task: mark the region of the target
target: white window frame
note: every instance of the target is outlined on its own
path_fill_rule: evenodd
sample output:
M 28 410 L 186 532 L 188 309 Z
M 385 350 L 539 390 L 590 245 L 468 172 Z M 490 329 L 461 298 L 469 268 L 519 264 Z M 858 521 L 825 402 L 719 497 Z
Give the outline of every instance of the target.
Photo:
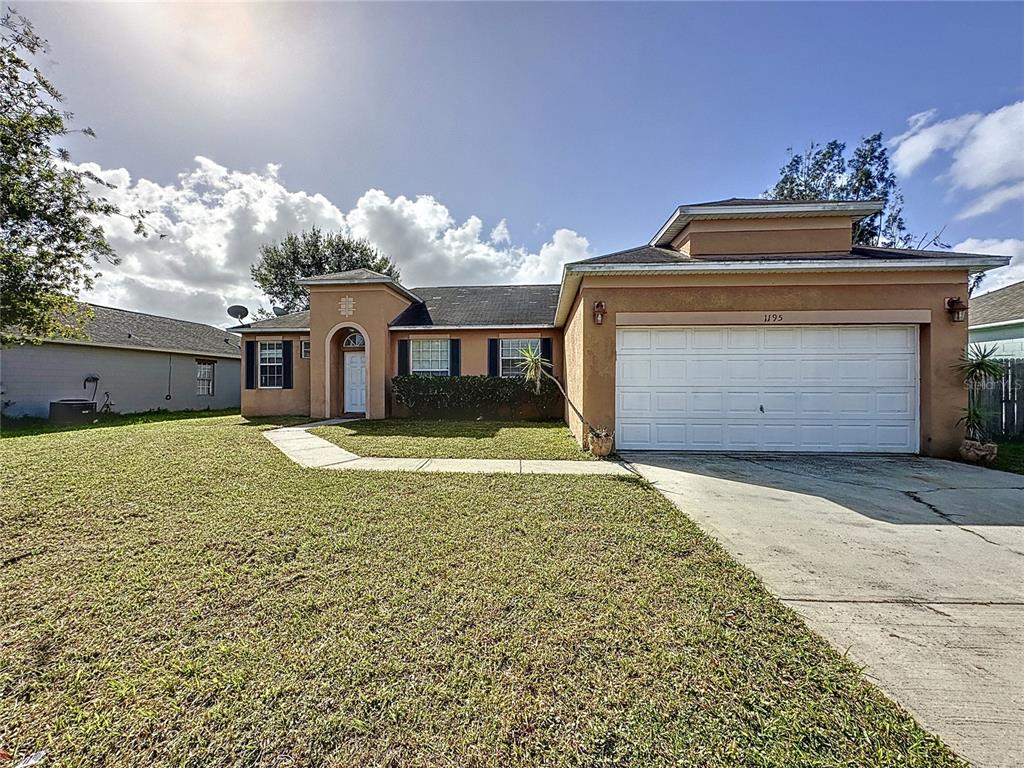
M 310 359 L 310 340 L 305 339 L 300 341 L 300 358 L 305 359 Z
M 347 335 L 343 342 L 343 348 L 365 348 L 365 339 L 362 334 L 356 331 Z
M 521 352 L 524 347 L 530 347 L 539 355 L 541 348 L 541 340 L 537 338 L 500 338 L 499 343 L 499 376 L 503 378 L 519 377 L 526 374 L 521 365 Z
M 202 397 L 212 397 L 215 393 L 215 361 L 209 360 L 196 360 L 196 395 Z M 203 375 L 204 371 L 208 371 L 208 376 Z
M 450 375 L 450 343 L 448 338 L 443 339 L 410 339 L 410 373 L 414 375 L 446 377 Z
M 283 341 L 259 341 L 257 351 L 258 358 L 257 383 L 259 389 L 283 389 L 284 381 Z M 277 358 L 278 362 L 274 362 L 272 358 L 266 363 L 264 359 L 264 350 L 273 351 L 275 347 L 278 354 Z M 264 369 L 271 371 L 275 367 L 279 369 L 279 373 L 268 372 L 267 376 L 268 380 L 276 380 L 281 382 L 277 384 L 264 384 Z

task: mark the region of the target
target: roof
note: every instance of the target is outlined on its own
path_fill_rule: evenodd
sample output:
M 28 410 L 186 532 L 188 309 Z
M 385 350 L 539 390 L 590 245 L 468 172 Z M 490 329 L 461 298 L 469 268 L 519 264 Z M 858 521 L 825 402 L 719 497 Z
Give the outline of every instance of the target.
M 988 293 L 973 297 L 969 301 L 969 325 L 973 327 L 1001 323 L 1011 323 L 1015 321 L 1024 321 L 1024 280 Z
M 227 330 L 243 333 L 255 331 L 263 332 L 278 331 L 309 331 L 309 309 L 301 311 L 273 317 L 231 327 Z
M 577 265 L 622 264 L 688 264 L 697 265 L 704 263 L 749 261 L 753 262 L 776 261 L 861 260 L 877 260 L 881 261 L 908 260 L 976 259 L 980 260 L 993 258 L 985 255 L 948 251 L 938 251 L 860 246 L 853 246 L 848 251 L 758 254 L 747 253 L 737 254 L 718 254 L 703 256 L 694 256 L 667 248 L 646 245 L 566 264 L 569 268 Z
M 423 301 L 411 305 L 392 321 L 391 327 L 457 327 L 546 326 L 553 325 L 560 285 L 517 285 L 428 287 L 412 289 Z
M 87 303 L 95 314 L 85 327 L 86 339 L 49 339 L 54 342 L 84 344 L 166 352 L 176 352 L 236 358 L 240 357 L 240 340 L 238 336 L 223 329 L 199 323 Z
M 396 280 L 388 275 L 364 268 L 360 268 L 346 271 L 333 273 L 327 273 L 306 278 L 298 281 L 299 285 L 338 285 L 367 284 L 386 284 L 400 294 L 413 301 L 418 301 L 419 297 L 413 292 L 403 286 Z
M 732 198 L 723 200 L 678 206 L 665 223 L 648 243 L 653 246 L 664 246 L 670 244 L 691 221 L 697 220 L 750 218 L 807 217 L 833 216 L 850 218 L 857 220 L 876 214 L 883 208 L 883 202 L 868 200 L 862 201 L 840 200 L 769 200 L 746 198 Z

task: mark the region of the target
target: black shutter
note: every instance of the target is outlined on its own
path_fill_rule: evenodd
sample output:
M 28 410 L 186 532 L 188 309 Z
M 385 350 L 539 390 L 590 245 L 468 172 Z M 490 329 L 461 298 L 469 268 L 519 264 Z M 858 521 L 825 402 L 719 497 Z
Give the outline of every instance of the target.
M 492 338 L 488 340 L 488 376 L 492 377 L 496 377 L 500 375 L 499 347 L 499 339 Z
M 293 342 L 289 340 L 283 341 L 282 346 L 283 380 L 283 389 L 293 389 Z
M 461 376 L 461 342 L 458 338 L 449 340 L 449 369 L 450 367 L 449 375 L 454 377 Z
M 553 363 L 552 339 L 549 337 L 545 337 L 540 340 L 540 356 L 549 363 Z
M 245 389 L 256 389 L 256 383 L 258 367 L 257 348 L 257 342 L 253 341 L 245 341 Z
M 398 363 L 397 367 L 398 375 L 408 375 L 410 371 L 410 343 L 408 339 L 402 339 L 398 341 L 397 349 L 398 353 Z

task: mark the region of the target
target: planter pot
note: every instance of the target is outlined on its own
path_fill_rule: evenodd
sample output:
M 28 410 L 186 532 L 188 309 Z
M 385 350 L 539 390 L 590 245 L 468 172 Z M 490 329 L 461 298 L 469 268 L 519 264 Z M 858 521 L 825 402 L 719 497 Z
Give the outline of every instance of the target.
M 961 445 L 959 451 L 960 457 L 965 461 L 971 463 L 990 463 L 994 462 L 997 456 L 998 446 L 994 443 L 982 443 L 978 441 L 970 440 L 964 440 Z
M 601 457 L 607 457 L 611 452 L 613 445 L 613 436 L 609 435 L 604 437 L 591 436 L 589 440 L 589 445 L 590 451 L 594 456 Z

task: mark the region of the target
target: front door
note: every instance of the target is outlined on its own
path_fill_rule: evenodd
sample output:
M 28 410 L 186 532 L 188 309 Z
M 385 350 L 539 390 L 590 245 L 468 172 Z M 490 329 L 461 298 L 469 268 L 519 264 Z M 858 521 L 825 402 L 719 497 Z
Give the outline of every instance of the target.
M 365 413 L 366 407 L 366 376 L 365 351 L 345 351 L 344 356 L 344 412 L 349 413 Z

